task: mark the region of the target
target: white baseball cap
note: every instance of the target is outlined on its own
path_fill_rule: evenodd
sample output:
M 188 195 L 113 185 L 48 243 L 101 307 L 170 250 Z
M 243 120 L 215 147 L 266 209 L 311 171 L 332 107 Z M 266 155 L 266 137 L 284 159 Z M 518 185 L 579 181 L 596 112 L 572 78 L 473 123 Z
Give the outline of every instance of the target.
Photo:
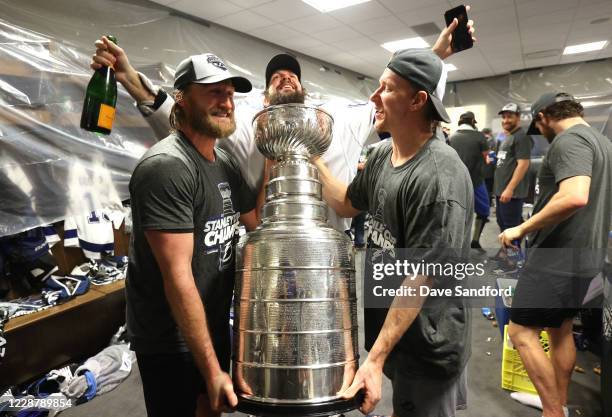
M 191 56 L 181 62 L 176 68 L 174 87 L 178 89 L 183 87 L 190 83 L 211 84 L 227 80 L 231 80 L 237 92 L 244 93 L 251 91 L 252 85 L 250 81 L 244 77 L 232 75 L 221 59 L 215 55 L 210 53 Z

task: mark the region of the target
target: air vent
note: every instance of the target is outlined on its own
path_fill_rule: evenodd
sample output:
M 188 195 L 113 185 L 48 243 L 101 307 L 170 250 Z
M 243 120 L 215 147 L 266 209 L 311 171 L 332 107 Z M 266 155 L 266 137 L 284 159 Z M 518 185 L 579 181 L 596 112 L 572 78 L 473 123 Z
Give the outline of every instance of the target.
M 428 36 L 437 35 L 441 32 L 441 29 L 433 22 L 426 23 L 417 25 L 411 27 L 411 29 L 414 33 L 423 38 Z
M 541 59 L 555 57 L 560 55 L 561 51 L 560 49 L 551 49 L 549 50 L 545 50 L 533 52 L 528 53 L 524 54 L 524 58 L 528 60 L 533 59 Z

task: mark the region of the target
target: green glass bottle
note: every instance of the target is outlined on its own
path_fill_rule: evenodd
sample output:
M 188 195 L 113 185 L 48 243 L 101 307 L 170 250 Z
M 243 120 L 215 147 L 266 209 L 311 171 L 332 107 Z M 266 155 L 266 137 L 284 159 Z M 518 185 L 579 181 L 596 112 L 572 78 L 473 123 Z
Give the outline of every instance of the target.
M 103 67 L 96 70 L 91 78 L 87 87 L 82 113 L 80 125 L 83 129 L 104 134 L 110 134 L 115 116 L 115 110 L 117 98 L 117 83 L 115 77 L 115 73 L 113 67 Z M 107 38 L 116 44 L 117 42 L 116 37 L 108 35 Z

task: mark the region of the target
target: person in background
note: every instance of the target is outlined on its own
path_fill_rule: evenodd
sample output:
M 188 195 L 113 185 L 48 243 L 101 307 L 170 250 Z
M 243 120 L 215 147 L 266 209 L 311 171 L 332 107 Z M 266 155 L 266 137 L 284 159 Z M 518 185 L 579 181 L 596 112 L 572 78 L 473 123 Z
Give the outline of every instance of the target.
M 442 130 L 446 144 L 450 144 L 449 142 L 450 134 L 450 130 L 448 127 L 444 126 L 442 126 L 441 130 Z
M 477 130 L 476 126 L 477 122 L 473 112 L 469 111 L 460 116 L 457 130 L 450 138 L 450 146 L 456 150 L 460 158 L 469 171 L 474 191 L 474 209 L 476 216 L 471 243 L 471 248 L 484 252 L 479 240 L 485 225 L 489 220 L 490 208 L 488 195 L 482 174 L 484 167 L 488 162 L 488 147 L 485 136 Z
M 542 135 L 551 143 L 537 177 L 536 198 L 532 216 L 522 224 L 504 230 L 499 236 L 500 243 L 507 248 L 529 234 L 529 248 L 528 255 L 514 294 L 508 331 L 513 344 L 516 348 L 542 402 L 544 417 L 568 417 L 567 402 L 568 388 L 576 358 L 576 350 L 572 332 L 574 318 L 592 280 L 603 268 L 611 222 L 612 202 L 612 141 L 587 124 L 583 117 L 583 107 L 574 97 L 565 93 L 548 93 L 541 96 L 532 106 L 532 122 L 528 133 Z M 548 331 L 550 346 L 550 359 L 546 354 L 539 340 L 540 333 L 544 328 Z
M 493 207 L 494 195 L 493 189 L 494 181 L 494 176 L 496 161 L 496 156 L 498 149 L 498 143 L 493 134 L 491 128 L 485 128 L 481 130 L 487 141 L 487 146 L 489 151 L 488 155 L 487 162 L 483 167 L 483 176 L 489 197 L 489 205 Z
M 501 231 L 518 226 L 522 221 L 522 213 L 523 203 L 528 193 L 528 181 L 527 172 L 529 168 L 533 139 L 527 135 L 520 125 L 520 107 L 514 103 L 507 103 L 498 113 L 502 118 L 502 126 L 507 135 L 505 139 L 500 145 L 496 157 L 497 161 L 494 176 L 494 191 L 496 198 L 496 209 L 497 221 Z M 512 269 L 517 266 L 516 260 L 511 260 L 503 247 L 494 258 L 503 262 L 505 267 Z M 515 246 L 519 247 L 521 242 L 515 242 Z

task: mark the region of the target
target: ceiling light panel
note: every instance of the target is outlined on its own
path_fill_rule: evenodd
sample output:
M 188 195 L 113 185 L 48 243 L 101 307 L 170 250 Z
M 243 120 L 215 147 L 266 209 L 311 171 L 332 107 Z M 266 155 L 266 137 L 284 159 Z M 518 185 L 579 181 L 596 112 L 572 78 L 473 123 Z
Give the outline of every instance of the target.
M 563 54 L 566 55 L 576 54 L 589 52 L 596 51 L 600 50 L 606 47 L 609 41 L 597 41 L 599 42 L 594 42 L 569 46 L 565 47 Z
M 423 38 L 419 37 L 412 38 L 404 39 L 383 43 L 381 46 L 389 51 L 393 53 L 398 50 L 410 48 L 427 48 L 430 46 Z
M 372 0 L 332 0 L 334 1 L 326 0 L 301 0 L 304 2 L 318 10 L 323 13 L 325 13 L 336 10 L 353 6 L 359 4 L 366 3 Z

